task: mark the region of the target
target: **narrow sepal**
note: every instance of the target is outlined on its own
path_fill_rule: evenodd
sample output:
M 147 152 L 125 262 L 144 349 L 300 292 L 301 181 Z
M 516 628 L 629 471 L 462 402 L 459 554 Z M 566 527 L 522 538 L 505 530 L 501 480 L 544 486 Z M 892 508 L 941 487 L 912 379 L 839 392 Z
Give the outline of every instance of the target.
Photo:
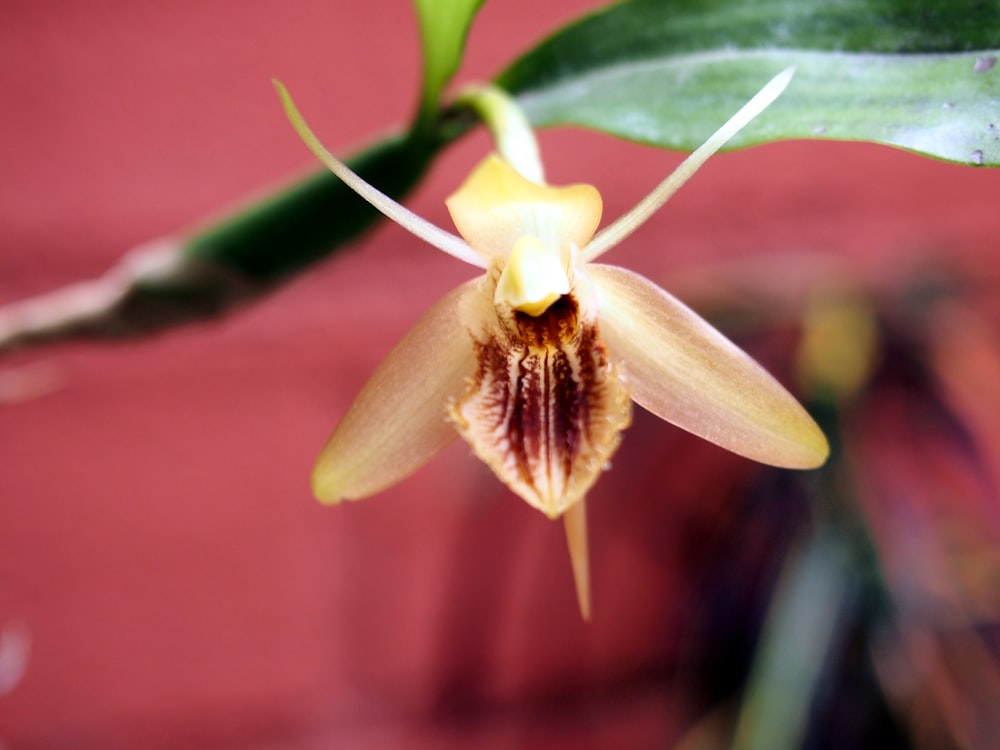
M 582 257 L 585 262 L 593 261 L 605 252 L 618 244 L 644 223 L 713 155 L 755 118 L 775 101 L 790 83 L 795 71 L 793 66 L 781 72 L 770 81 L 738 111 L 631 210 L 600 231 L 582 251 Z
M 589 622 L 592 613 L 588 536 L 585 498 L 581 498 L 579 502 L 569 508 L 563 517 L 565 530 L 579 608 L 583 620 Z
M 486 262 L 459 237 L 438 227 L 419 216 L 369 184 L 325 148 L 306 123 L 287 90 L 279 81 L 273 80 L 274 84 L 290 123 L 308 148 L 326 167 L 381 213 L 424 241 L 458 259 L 478 267 L 486 267 Z

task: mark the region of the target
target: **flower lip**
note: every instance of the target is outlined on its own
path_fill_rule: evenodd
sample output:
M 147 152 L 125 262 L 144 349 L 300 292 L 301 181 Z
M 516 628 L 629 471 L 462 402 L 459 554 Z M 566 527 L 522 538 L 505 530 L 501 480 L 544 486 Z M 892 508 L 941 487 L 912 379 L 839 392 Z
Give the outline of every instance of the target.
M 584 281 L 577 291 L 558 297 L 542 314 L 536 315 L 491 304 L 493 275 L 489 274 L 482 294 L 464 299 L 458 316 L 469 323 L 477 366 L 462 395 L 450 404 L 449 414 L 455 426 L 474 451 L 518 497 L 555 519 L 582 500 L 616 449 L 631 418 L 631 399 L 621 375 L 601 339 L 597 319 Z

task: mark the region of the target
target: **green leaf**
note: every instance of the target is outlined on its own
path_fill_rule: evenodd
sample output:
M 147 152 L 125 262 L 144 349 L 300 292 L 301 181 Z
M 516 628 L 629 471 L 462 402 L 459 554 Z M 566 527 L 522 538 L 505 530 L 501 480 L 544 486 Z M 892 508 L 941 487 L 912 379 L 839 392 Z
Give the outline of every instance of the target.
M 803 548 L 792 552 L 786 560 L 778 589 L 771 605 L 746 689 L 732 746 L 734 750 L 793 750 L 802 746 L 811 706 L 819 695 L 830 653 L 845 636 L 842 627 L 845 613 L 855 604 L 858 588 L 846 543 L 837 532 L 827 530 L 805 543 Z
M 960 10 L 951 0 L 717 0 L 633 0 L 614 5 L 562 30 L 519 59 L 498 78 L 498 84 L 515 94 L 535 126 L 580 125 L 636 141 L 673 149 L 692 150 L 773 75 L 789 65 L 797 66 L 796 78 L 782 98 L 730 144 L 730 148 L 795 137 L 874 141 L 961 163 L 1000 165 L 1000 49 L 1000 0 L 963 3 Z
M 458 69 L 463 54 L 465 43 L 472 20 L 485 0 L 414 0 L 420 25 L 424 63 L 424 79 L 419 122 L 428 123 L 435 116 L 441 91 Z

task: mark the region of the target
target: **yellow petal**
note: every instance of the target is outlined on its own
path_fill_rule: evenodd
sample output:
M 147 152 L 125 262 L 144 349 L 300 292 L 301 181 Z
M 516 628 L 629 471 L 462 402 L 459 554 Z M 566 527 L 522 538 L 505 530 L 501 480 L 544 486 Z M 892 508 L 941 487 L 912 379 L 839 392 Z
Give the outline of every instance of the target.
M 458 287 L 436 303 L 417 323 L 378 367 L 340 422 L 319 456 L 313 474 L 313 491 L 318 499 L 326 503 L 364 498 L 385 489 L 419 468 L 458 436 L 454 428 L 446 419 L 446 404 L 462 392 L 466 380 L 477 369 L 471 339 L 456 313 L 463 297 L 477 292 L 485 279 L 477 278 Z
M 531 182 L 496 155 L 490 155 L 480 163 L 467 180 L 446 202 L 456 227 L 471 247 L 485 258 L 506 257 L 518 239 L 526 236 L 535 237 L 548 248 L 558 252 L 571 243 L 581 247 L 589 241 L 600 222 L 602 207 L 600 195 L 594 187 L 582 184 L 563 187 L 553 187 Z
M 768 464 L 791 468 L 813 468 L 823 463 L 830 451 L 823 433 L 796 399 L 756 362 L 686 306 L 648 280 L 622 268 L 593 264 L 586 267 L 600 293 L 600 325 L 611 356 L 622 365 L 634 401 L 661 418 L 738 454 Z

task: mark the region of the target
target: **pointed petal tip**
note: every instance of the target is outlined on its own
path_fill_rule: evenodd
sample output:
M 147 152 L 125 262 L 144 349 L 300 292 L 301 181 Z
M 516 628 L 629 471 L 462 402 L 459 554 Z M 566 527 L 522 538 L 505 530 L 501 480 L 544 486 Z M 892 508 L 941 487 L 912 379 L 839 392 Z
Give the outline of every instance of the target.
M 325 506 L 330 506 L 339 504 L 346 499 L 338 483 L 324 471 L 321 465 L 317 465 L 311 477 L 311 486 L 314 497 L 321 504 Z
M 571 563 L 578 605 L 582 621 L 590 623 L 592 614 L 590 572 L 585 498 L 581 497 L 578 501 L 569 507 L 563 516 L 564 526 Z
M 771 417 L 765 428 L 766 432 L 758 435 L 744 437 L 744 450 L 736 452 L 763 463 L 780 468 L 799 470 L 809 470 L 821 467 L 828 459 L 831 451 L 829 441 L 821 428 L 803 405 L 788 391 L 775 380 L 773 397 L 778 398 L 770 404 Z
M 780 459 L 773 464 L 783 468 L 803 470 L 815 469 L 824 465 L 830 454 L 830 446 L 828 440 L 817 424 L 803 410 L 802 421 L 788 432 L 789 439 L 794 442 L 789 448 L 784 460 Z
M 779 468 L 795 470 L 808 470 L 820 468 L 829 459 L 830 445 L 824 433 L 802 405 L 774 379 L 767 386 L 767 404 L 762 413 L 758 411 L 756 427 L 747 430 L 746 425 L 730 430 L 724 429 L 713 435 L 710 430 L 699 430 L 697 421 L 681 426 L 728 450 L 755 461 Z M 741 399 L 735 395 L 730 402 L 737 407 Z M 748 405 L 756 399 L 750 399 Z
M 767 86 L 772 87 L 777 90 L 776 96 L 784 91 L 790 83 L 796 72 L 798 66 L 792 65 L 783 70 L 775 76 Z

